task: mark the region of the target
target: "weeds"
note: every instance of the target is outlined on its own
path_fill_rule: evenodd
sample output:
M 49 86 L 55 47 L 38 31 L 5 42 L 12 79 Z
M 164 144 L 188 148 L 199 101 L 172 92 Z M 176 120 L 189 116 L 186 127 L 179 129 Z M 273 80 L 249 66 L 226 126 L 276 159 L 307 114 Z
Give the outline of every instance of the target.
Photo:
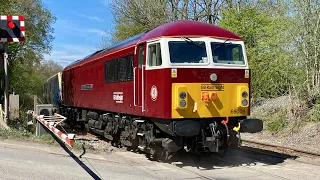
M 31 132 L 25 131 L 20 131 L 15 129 L 9 128 L 11 129 L 5 129 L 1 127 L 0 128 L 0 136 L 1 138 L 10 139 L 29 139 L 33 137 L 34 136 Z
M 287 123 L 286 120 L 286 112 L 284 111 L 280 111 L 276 113 L 269 116 L 270 117 L 265 117 L 264 120 L 266 123 L 267 129 L 268 131 L 278 133 L 282 131 L 285 127 Z
M 320 104 L 315 104 L 308 113 L 307 116 L 308 121 L 316 122 L 320 122 Z

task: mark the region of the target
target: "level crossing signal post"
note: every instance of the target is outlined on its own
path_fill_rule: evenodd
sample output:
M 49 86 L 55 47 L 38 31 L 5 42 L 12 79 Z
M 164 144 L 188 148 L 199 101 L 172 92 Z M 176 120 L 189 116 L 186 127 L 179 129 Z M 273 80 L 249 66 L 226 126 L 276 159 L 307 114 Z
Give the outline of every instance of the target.
M 1 88 L 4 89 L 4 120 L 6 124 L 8 119 L 8 115 L 9 93 L 9 88 L 8 67 L 8 43 L 15 42 L 20 42 L 24 41 L 25 35 L 25 25 L 24 16 L 7 16 L 1 15 L 0 18 L 0 62 L 0 72 L 3 73 L 3 79 L 0 79 Z

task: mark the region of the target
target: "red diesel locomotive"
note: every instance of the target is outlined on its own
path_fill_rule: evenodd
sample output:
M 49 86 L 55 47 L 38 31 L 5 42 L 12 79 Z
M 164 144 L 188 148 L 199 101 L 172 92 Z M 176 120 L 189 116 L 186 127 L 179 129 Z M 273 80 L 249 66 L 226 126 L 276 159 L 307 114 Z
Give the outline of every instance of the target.
M 258 132 L 262 130 L 262 121 L 254 119 L 246 119 L 250 112 L 250 73 L 244 43 L 239 36 L 225 29 L 212 25 L 200 22 L 182 20 L 165 24 L 107 48 L 96 52 L 81 60 L 75 62 L 63 70 L 61 83 L 62 87 L 61 104 L 58 104 L 60 113 L 68 118 L 69 123 L 73 124 L 80 123 L 87 124 L 90 130 L 107 138 L 115 144 L 120 144 L 155 155 L 174 153 L 181 149 L 194 152 L 223 152 L 232 144 L 238 145 L 240 132 Z

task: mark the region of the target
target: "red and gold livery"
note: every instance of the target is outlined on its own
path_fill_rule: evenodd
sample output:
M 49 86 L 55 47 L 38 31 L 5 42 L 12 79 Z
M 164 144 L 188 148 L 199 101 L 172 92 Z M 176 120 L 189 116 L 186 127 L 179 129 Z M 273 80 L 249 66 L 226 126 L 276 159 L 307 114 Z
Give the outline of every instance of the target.
M 262 125 L 260 120 L 250 120 L 246 119 L 250 112 L 250 72 L 245 51 L 244 43 L 240 37 L 229 31 L 219 27 L 201 22 L 189 21 L 178 21 L 168 23 L 119 43 L 109 48 L 98 51 L 81 60 L 77 61 L 64 69 L 62 73 L 62 99 L 59 108 L 62 114 L 67 116 L 71 123 L 80 122 L 86 123 L 93 132 L 100 134 L 115 142 L 154 154 L 169 154 L 184 148 L 188 151 L 203 151 L 218 152 L 226 148 L 233 143 L 240 131 L 255 132 L 261 131 Z

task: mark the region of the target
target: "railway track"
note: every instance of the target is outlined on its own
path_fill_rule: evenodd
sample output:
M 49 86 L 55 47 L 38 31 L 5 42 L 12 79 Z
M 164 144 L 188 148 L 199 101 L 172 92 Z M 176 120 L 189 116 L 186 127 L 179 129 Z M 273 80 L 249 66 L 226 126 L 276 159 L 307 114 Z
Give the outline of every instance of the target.
M 237 152 L 232 150 L 228 157 L 212 156 L 208 156 L 203 158 L 208 160 L 204 160 L 199 161 L 192 158 L 185 154 L 180 154 L 177 159 L 171 162 L 165 162 L 164 166 L 175 168 L 197 176 L 199 180 L 200 179 L 208 180 L 213 178 L 212 174 L 202 172 L 201 169 L 207 169 L 207 161 L 213 161 L 215 165 L 219 168 L 230 167 L 239 167 L 244 168 L 251 172 L 255 173 L 256 172 L 269 177 L 273 177 L 276 179 L 287 179 L 286 177 L 278 174 L 272 173 L 264 169 L 255 168 L 255 162 L 268 162 L 272 159 L 271 162 L 274 161 L 273 158 L 290 159 L 294 161 L 315 165 L 319 166 L 319 164 L 310 163 L 301 161 L 294 158 L 297 157 L 297 154 L 311 157 L 320 157 L 320 154 L 313 152 L 309 152 L 302 150 L 276 145 L 269 144 L 247 140 L 242 140 L 242 144 L 246 146 L 242 146 L 237 150 L 243 151 L 245 154 L 238 156 L 242 159 L 237 159 L 231 158 L 232 154 Z M 129 163 L 131 163 L 135 166 L 146 167 L 145 172 L 151 174 L 160 172 L 148 167 L 149 161 L 145 161 L 144 158 L 129 158 Z M 79 138 L 79 140 L 87 139 L 88 140 L 94 141 L 99 138 L 95 135 L 88 132 L 87 134 Z M 259 159 L 264 156 L 268 156 L 269 158 L 261 160 L 256 161 L 256 157 Z M 140 154 L 140 151 L 135 153 Z
M 258 149 L 254 150 L 250 150 L 245 146 L 241 146 L 242 150 L 259 152 L 260 153 L 273 156 L 276 156 L 280 158 L 288 158 L 289 155 L 295 156 L 299 155 L 316 157 L 320 158 L 320 153 L 307 151 L 295 148 L 284 146 L 271 144 L 255 141 L 243 139 L 241 139 L 241 145 L 246 144 L 244 145 L 249 145 L 249 147 L 253 147 Z M 87 132 L 87 134 L 85 135 L 79 136 L 81 137 L 76 139 L 78 140 L 86 140 L 96 141 L 100 139 L 97 135 L 90 133 L 92 132 Z M 263 150 L 267 150 L 269 152 L 267 152 Z
M 240 150 L 252 151 L 267 155 L 274 156 L 280 158 L 289 158 L 289 156 L 293 156 L 297 157 L 298 156 L 302 156 L 315 157 L 320 158 L 320 153 L 307 151 L 290 147 L 278 145 L 271 144 L 254 141 L 250 140 L 246 140 L 242 139 L 241 142 L 242 145 L 245 144 L 251 147 L 259 149 L 260 150 L 251 150 L 247 148 L 245 147 L 247 146 L 241 146 Z

